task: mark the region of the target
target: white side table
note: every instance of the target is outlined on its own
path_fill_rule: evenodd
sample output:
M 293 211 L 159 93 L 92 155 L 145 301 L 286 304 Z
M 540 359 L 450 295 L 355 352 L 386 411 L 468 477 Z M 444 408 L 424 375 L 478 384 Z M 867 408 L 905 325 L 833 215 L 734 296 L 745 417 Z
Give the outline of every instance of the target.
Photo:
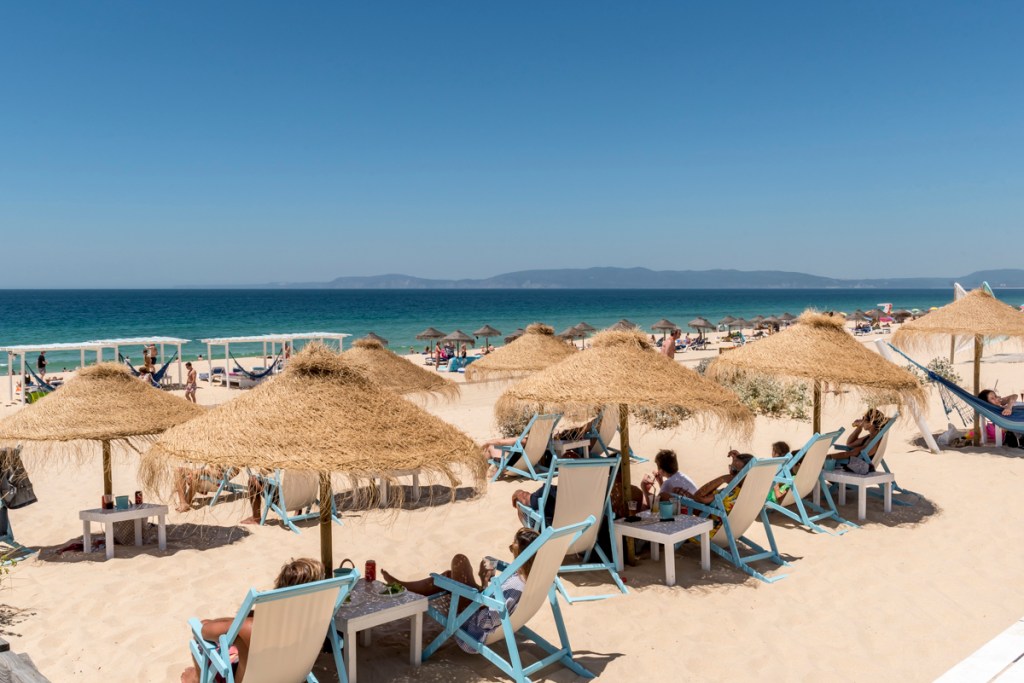
M 552 439 L 550 443 L 552 448 L 559 457 L 562 457 L 566 451 L 581 449 L 583 452 L 583 457 L 588 459 L 590 441 L 586 439 L 580 440 L 556 440 Z
M 378 580 L 368 584 L 364 579 L 360 579 L 351 590 L 351 602 L 343 604 L 336 612 L 334 620 L 335 629 L 344 634 L 344 645 L 343 652 L 349 683 L 356 683 L 357 678 L 356 633 L 362 631 L 361 644 L 365 647 L 371 644 L 371 628 L 404 618 L 409 618 L 411 626 L 410 641 L 410 664 L 416 668 L 420 665 L 422 657 L 422 632 L 423 616 L 428 606 L 428 597 L 407 591 L 395 596 L 380 595 L 386 585 Z
M 648 512 L 643 512 L 641 521 L 632 523 L 617 519 L 614 525 L 616 540 L 619 549 L 617 567 L 619 571 L 624 570 L 622 545 L 625 536 L 649 541 L 652 545 L 651 553 L 654 561 L 659 561 L 659 546 L 663 544 L 665 548 L 665 560 L 666 586 L 675 586 L 675 562 L 674 545 L 693 537 L 700 536 L 701 556 L 701 566 L 704 571 L 710 571 L 710 533 L 714 527 L 710 519 L 689 515 L 676 515 L 672 521 L 660 521 Z
M 160 550 L 166 550 L 166 535 L 165 520 L 168 510 L 167 506 L 145 503 L 141 505 L 133 505 L 126 509 L 120 510 L 116 509 L 106 510 L 101 508 L 80 511 L 79 516 L 83 523 L 83 548 L 86 553 L 92 552 L 92 540 L 91 523 L 95 522 L 104 525 L 106 542 L 106 559 L 114 558 L 114 522 L 135 520 L 135 546 L 142 546 L 142 521 L 153 516 L 158 517 L 158 546 Z

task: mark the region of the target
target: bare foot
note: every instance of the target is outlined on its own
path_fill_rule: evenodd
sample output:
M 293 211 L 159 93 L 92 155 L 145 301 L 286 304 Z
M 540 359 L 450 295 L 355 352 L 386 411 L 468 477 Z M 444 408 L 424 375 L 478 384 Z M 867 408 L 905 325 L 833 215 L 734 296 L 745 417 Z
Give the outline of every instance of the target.
M 180 678 L 181 683 L 199 683 L 198 675 L 194 667 L 190 667 L 183 671 Z
M 259 524 L 260 520 L 258 517 L 251 517 L 241 520 L 241 524 Z
M 191 506 L 190 506 L 182 504 L 176 507 L 176 511 L 180 513 L 183 513 L 191 511 Z

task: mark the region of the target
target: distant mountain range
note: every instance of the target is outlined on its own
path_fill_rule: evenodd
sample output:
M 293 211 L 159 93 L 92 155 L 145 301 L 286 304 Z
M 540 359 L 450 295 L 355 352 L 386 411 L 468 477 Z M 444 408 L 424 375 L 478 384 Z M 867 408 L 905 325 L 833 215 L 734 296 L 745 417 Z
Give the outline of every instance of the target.
M 980 271 L 957 277 L 926 277 L 870 279 L 845 279 L 782 271 L 745 271 L 725 269 L 702 270 L 658 271 L 642 268 L 595 267 L 580 269 L 557 269 L 517 271 L 482 279 L 463 279 L 455 280 L 431 279 L 399 274 L 368 276 L 341 276 L 329 282 L 278 283 L 226 286 L 221 288 L 363 289 L 747 289 L 760 288 L 793 289 L 861 288 L 870 289 L 909 289 L 946 288 L 957 282 L 969 289 L 987 281 L 993 288 L 1024 288 L 1024 269 L 1004 269 Z

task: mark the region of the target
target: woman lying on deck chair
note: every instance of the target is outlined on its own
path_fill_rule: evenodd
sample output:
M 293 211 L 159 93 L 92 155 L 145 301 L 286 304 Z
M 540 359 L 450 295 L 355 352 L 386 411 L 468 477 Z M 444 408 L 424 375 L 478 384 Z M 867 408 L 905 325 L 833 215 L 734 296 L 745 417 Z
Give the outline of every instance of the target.
M 304 584 L 322 580 L 325 576 L 324 567 L 320 561 L 308 558 L 300 558 L 284 565 L 274 583 L 275 589 Z M 231 649 L 232 655 L 232 666 L 236 683 L 243 683 L 252 629 L 252 615 L 250 614 L 241 628 L 237 638 Z M 234 617 L 203 620 L 202 635 L 205 640 L 215 642 L 230 630 Z M 199 679 L 198 664 L 194 664 L 182 672 L 180 679 L 182 683 L 198 683 Z
M 482 559 L 475 575 L 468 557 L 462 554 L 457 554 L 452 558 L 449 569 L 443 572 L 445 576 L 477 590 L 483 590 L 500 571 L 486 558 Z M 489 634 L 500 627 L 501 621 L 499 613 L 482 606 L 463 626 L 463 630 L 479 642 L 483 642 Z M 505 581 L 501 588 L 509 614 L 514 611 L 525 589 L 533 559 L 531 557 L 518 572 Z M 382 569 L 382 575 L 387 582 L 400 584 L 410 591 L 421 595 L 432 596 L 440 592 L 431 577 L 413 581 L 401 581 Z M 536 540 L 539 532 L 524 527 L 518 530 L 509 549 L 514 557 Z M 473 653 L 473 649 L 456 639 L 460 647 L 466 652 Z M 458 606 L 461 611 L 469 606 L 468 600 Z
M 833 459 L 845 460 L 859 456 L 867 445 L 888 422 L 888 418 L 879 410 L 871 408 L 861 418 L 853 422 L 853 429 L 848 436 L 846 444 L 849 450 L 829 453 L 827 457 Z M 869 457 L 873 456 L 874 452 L 864 454 Z

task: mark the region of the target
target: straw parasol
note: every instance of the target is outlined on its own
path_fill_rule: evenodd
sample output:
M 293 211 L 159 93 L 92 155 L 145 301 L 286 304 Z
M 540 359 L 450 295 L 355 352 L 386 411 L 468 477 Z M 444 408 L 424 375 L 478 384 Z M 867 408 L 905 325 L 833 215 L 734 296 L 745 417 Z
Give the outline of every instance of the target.
M 501 332 L 495 328 L 489 325 L 485 325 L 473 333 L 476 337 L 483 336 L 485 337 L 485 350 L 489 345 L 489 337 L 501 337 Z
M 104 494 L 112 495 L 111 442 L 121 441 L 133 448 L 172 427 L 204 413 L 204 409 L 186 400 L 159 390 L 134 377 L 124 365 L 113 363 L 105 363 L 84 368 L 72 379 L 53 393 L 0 421 L 0 442 L 24 441 L 47 442 L 98 441 L 102 443 Z
M 508 336 L 504 337 L 504 343 L 507 345 L 514 341 L 525 334 L 525 330 L 522 328 L 518 328 Z
M 703 337 L 705 330 L 714 329 L 714 325 L 704 317 L 698 317 L 688 322 L 688 327 L 698 330 L 698 333 Z
M 913 317 L 913 313 L 910 311 L 905 309 L 901 309 L 892 313 L 892 317 L 901 322 L 909 318 Z
M 730 315 L 727 315 L 717 322 L 718 327 L 725 326 L 729 328 L 735 325 L 737 319 Z
M 641 328 L 639 325 L 627 319 L 623 318 L 616 323 L 605 329 L 611 331 L 633 331 Z
M 581 322 L 574 327 L 585 334 L 595 333 L 597 329 L 591 325 L 585 322 Z
M 457 329 L 454 332 L 443 337 L 442 341 L 451 342 L 463 347 L 466 344 L 475 344 L 475 338 Z
M 241 396 L 165 433 L 144 457 L 139 471 L 147 482 L 159 489 L 169 484 L 176 463 L 204 464 L 220 467 L 276 469 L 316 472 L 320 474 L 320 519 L 322 560 L 328 569 L 333 565 L 331 526 L 331 473 L 342 473 L 354 482 L 376 478 L 394 480 L 393 471 L 422 470 L 439 475 L 450 483 L 453 497 L 459 470 L 466 469 L 478 484 L 483 481 L 485 465 L 474 442 L 459 430 L 366 378 L 341 356 L 321 344 L 312 343 L 291 359 L 284 372 Z
M 382 337 L 371 331 L 362 339 L 376 342 L 381 345 L 386 346 L 389 344 L 388 340 Z
M 515 384 L 506 392 L 513 400 L 528 404 L 538 404 L 570 412 L 582 410 L 595 411 L 606 405 L 619 405 L 621 451 L 625 459 L 629 457 L 629 409 L 651 409 L 703 420 L 711 419 L 733 428 L 751 429 L 753 417 L 733 393 L 655 351 L 647 337 L 641 332 L 605 331 L 595 336 L 590 350 L 566 359 Z M 627 461 L 620 469 L 625 499 L 630 497 L 630 473 Z
M 811 381 L 813 385 L 813 430 L 819 434 L 821 430 L 821 382 L 854 388 L 879 403 L 898 403 L 907 398 L 923 403 L 923 389 L 914 375 L 869 350 L 855 340 L 845 331 L 842 319 L 808 310 L 799 317 L 796 324 L 755 344 L 745 345 L 715 359 L 707 369 L 707 375 L 714 379 L 727 381 L 735 377 L 749 374 L 781 377 Z
M 576 349 L 560 341 L 555 337 L 553 328 L 540 323 L 528 325 L 525 334 L 466 367 L 465 377 L 469 381 L 510 378 L 536 372 L 575 354 Z
M 342 354 L 342 357 L 358 370 L 382 387 L 399 394 L 417 393 L 421 392 L 439 394 L 452 399 L 459 394 L 458 386 L 450 380 L 411 362 L 384 348 L 381 343 L 368 339 L 361 339 L 354 342 L 352 348 Z
M 567 340 L 573 340 L 582 337 L 582 332 L 574 327 L 568 327 L 561 332 L 556 335 L 558 337 Z
M 426 330 L 416 335 L 416 340 L 432 340 L 444 338 L 445 333 L 429 326 Z
M 784 312 L 780 317 L 779 315 L 779 321 L 787 325 L 793 322 L 797 317 L 788 312 Z
M 661 331 L 664 339 L 668 333 L 678 328 L 678 326 L 673 322 L 663 318 L 650 327 L 653 331 Z
M 893 336 L 893 344 L 907 350 L 929 346 L 931 342 L 944 337 L 970 337 L 974 339 L 974 390 L 976 394 L 981 391 L 980 380 L 980 364 L 985 341 L 1000 337 L 1011 337 L 1019 341 L 1024 340 L 1024 314 L 999 300 L 983 288 L 978 288 L 942 308 L 931 311 L 919 318 L 905 323 Z M 975 413 L 974 436 L 977 444 L 980 439 L 980 418 Z

